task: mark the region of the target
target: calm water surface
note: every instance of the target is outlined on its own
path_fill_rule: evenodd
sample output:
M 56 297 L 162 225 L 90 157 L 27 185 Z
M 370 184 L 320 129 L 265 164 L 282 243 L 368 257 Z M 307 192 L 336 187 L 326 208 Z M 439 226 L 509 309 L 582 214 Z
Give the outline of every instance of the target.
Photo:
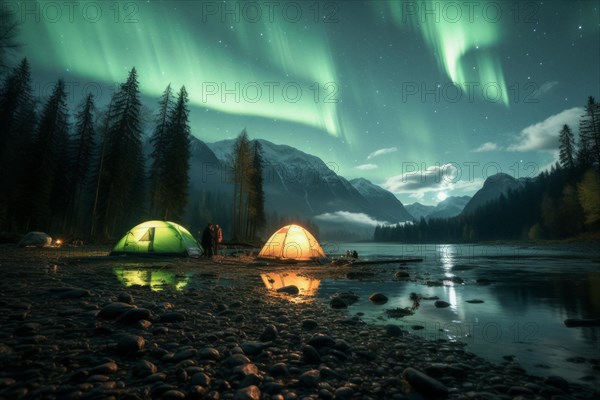
M 503 362 L 503 356 L 515 356 L 514 360 L 531 373 L 538 375 L 558 374 L 572 380 L 589 380 L 592 385 L 600 385 L 600 328 L 567 328 L 562 321 L 568 318 L 600 318 L 600 246 L 576 245 L 537 247 L 459 245 L 403 245 L 349 243 L 338 246 L 340 250 L 355 249 L 362 258 L 385 255 L 394 256 L 423 257 L 423 262 L 406 264 L 407 270 L 415 281 L 395 281 L 391 279 L 380 279 L 380 273 L 372 281 L 322 280 L 318 296 L 324 299 L 339 291 L 352 291 L 360 295 L 360 301 L 349 307 L 349 313 L 364 313 L 361 319 L 376 324 L 398 324 L 414 334 L 430 338 L 444 338 L 461 341 L 467 344 L 467 349 L 494 362 Z M 409 297 L 411 292 L 427 296 L 437 296 L 451 304 L 449 308 L 437 309 L 432 301 L 422 300 L 414 315 L 398 319 L 387 319 L 385 309 L 414 306 Z M 390 298 L 386 305 L 374 305 L 368 301 L 368 296 L 377 290 Z M 398 270 L 398 264 L 372 266 L 376 270 L 389 269 L 389 277 Z M 426 281 L 444 280 L 442 287 L 428 287 Z M 451 278 L 457 276 L 465 281 L 461 284 L 452 283 Z M 472 299 L 484 300 L 480 305 L 465 302 Z M 478 284 L 477 279 L 486 279 L 492 282 L 485 285 Z

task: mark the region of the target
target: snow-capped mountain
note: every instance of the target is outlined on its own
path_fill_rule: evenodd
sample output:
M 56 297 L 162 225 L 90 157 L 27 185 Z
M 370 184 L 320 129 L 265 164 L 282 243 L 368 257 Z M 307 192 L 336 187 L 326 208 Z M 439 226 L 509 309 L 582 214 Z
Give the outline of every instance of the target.
M 385 220 L 397 222 L 409 221 L 413 219 L 400 201 L 390 192 L 364 178 L 357 178 L 349 181 L 353 187 L 369 202 L 370 208 L 384 211 L 390 215 Z
M 264 140 L 258 140 L 262 147 L 263 155 L 263 173 L 265 196 L 265 209 L 274 210 L 281 215 L 297 216 L 306 218 L 339 212 L 344 212 L 343 216 L 349 217 L 355 214 L 363 214 L 377 221 L 394 223 L 410 219 L 401 203 L 389 192 L 366 181 L 358 184 L 360 190 L 347 180 L 333 171 L 319 158 L 286 145 L 280 145 Z M 207 146 L 225 169 L 230 161 L 229 158 L 234 140 L 225 140 L 214 143 L 208 143 Z M 357 222 L 351 217 L 347 222 Z
M 516 179 L 505 173 L 498 173 L 486 179 L 482 188 L 478 191 L 474 195 L 464 208 L 463 212 L 464 214 L 471 213 L 477 209 L 490 201 L 498 199 L 502 195 L 506 195 L 509 191 L 518 189 L 524 185 L 528 178 L 524 178 Z
M 450 218 L 456 216 L 460 214 L 471 199 L 471 196 L 450 196 L 439 203 L 427 216 L 428 219 L 443 218 Z
M 411 204 L 406 205 L 405 208 L 413 218 L 415 220 L 419 221 L 422 217 L 425 218 L 435 209 L 435 206 L 424 205 L 420 203 L 416 202 Z
M 468 196 L 450 196 L 436 205 L 437 206 L 432 206 L 424 205 L 418 202 L 407 205 L 405 208 L 410 213 L 414 220 L 420 220 L 421 218 L 430 219 L 435 219 L 450 218 L 460 214 L 471 198 Z

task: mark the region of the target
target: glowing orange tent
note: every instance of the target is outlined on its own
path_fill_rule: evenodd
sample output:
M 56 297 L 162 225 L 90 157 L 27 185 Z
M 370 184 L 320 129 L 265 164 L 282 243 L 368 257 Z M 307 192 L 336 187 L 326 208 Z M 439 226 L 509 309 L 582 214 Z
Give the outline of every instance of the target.
M 307 261 L 326 257 L 324 251 L 311 233 L 302 227 L 297 225 L 292 224 L 283 227 L 276 231 L 267 241 L 258 255 L 259 258 L 263 258 L 294 261 Z

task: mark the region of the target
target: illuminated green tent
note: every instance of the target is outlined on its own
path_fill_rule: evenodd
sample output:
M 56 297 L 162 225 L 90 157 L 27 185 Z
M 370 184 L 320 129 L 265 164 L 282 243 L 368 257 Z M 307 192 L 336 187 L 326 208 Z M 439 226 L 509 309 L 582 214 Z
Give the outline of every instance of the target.
M 117 254 L 176 255 L 199 256 L 202 252 L 201 248 L 194 237 L 183 227 L 173 222 L 153 220 L 145 222 L 134 227 L 125 234 L 113 248 L 111 255 Z

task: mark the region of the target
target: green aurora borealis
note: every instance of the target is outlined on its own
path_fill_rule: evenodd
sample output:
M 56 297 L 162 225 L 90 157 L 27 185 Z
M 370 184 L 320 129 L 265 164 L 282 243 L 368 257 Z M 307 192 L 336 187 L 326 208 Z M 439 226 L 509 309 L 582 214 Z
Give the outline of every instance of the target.
M 124 80 L 131 66 L 137 67 L 145 106 L 152 108 L 167 84 L 177 87 L 185 84 L 190 95 L 192 132 L 207 143 L 236 136 L 245 126 L 251 136 L 293 146 L 321 158 L 347 178 L 363 176 L 395 192 L 402 201 L 432 203 L 441 191 L 451 195 L 472 194 L 489 171 L 483 167 L 492 162 L 511 175 L 526 176 L 525 165 L 543 168 L 553 161 L 552 128 L 574 122 L 588 95 L 600 96 L 600 17 L 598 1 L 513 2 L 509 1 L 399 1 L 269 2 L 156 1 L 112 2 L 7 2 L 23 20 L 21 56 L 29 57 L 38 87 L 47 86 L 61 76 L 75 88 L 72 103 L 76 104 L 86 88 L 102 86 L 99 103 L 108 103 L 108 87 Z M 453 178 L 442 182 L 428 177 L 437 166 L 452 165 Z M 410 185 L 400 177 L 416 166 L 423 176 Z

